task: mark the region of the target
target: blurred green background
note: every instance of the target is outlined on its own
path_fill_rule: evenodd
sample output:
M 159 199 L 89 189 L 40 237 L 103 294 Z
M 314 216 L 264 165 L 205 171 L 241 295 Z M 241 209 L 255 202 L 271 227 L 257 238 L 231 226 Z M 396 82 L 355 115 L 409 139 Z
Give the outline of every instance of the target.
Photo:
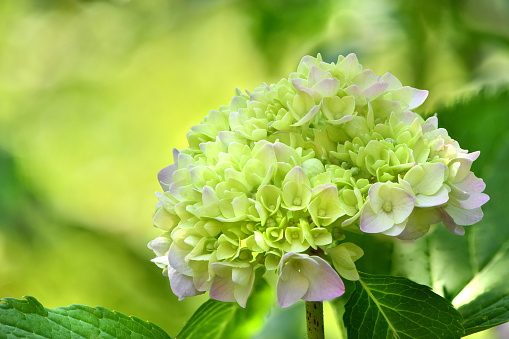
M 145 244 L 160 233 L 150 223 L 156 201 L 153 192 L 159 189 L 155 174 L 172 161 L 171 149 L 185 147 L 188 127 L 199 123 L 209 111 L 229 102 L 236 87 L 250 90 L 264 82 L 274 82 L 294 71 L 302 55 L 321 53 L 326 61 L 336 61 L 338 54 L 357 53 L 361 64 L 381 75 L 389 70 L 405 84 L 430 91 L 430 97 L 419 112 L 426 114 L 450 110 L 457 101 L 465 106 L 482 91 L 484 98 L 502 103 L 489 108 L 498 112 L 497 121 L 485 117 L 478 128 L 488 135 L 492 129 L 509 120 L 507 85 L 509 81 L 509 2 L 505 0 L 413 0 L 301 0 L 285 1 L 263 0 L 135 0 L 89 1 L 67 0 L 0 0 L 0 297 L 34 295 L 48 308 L 76 303 L 100 305 L 155 322 L 174 336 L 188 317 L 206 297 L 192 298 L 178 303 L 161 271 L 149 261 L 153 256 Z M 270 318 L 287 321 L 289 330 L 282 331 L 273 320 L 259 337 L 271 339 L 302 337 L 302 321 L 290 326 L 291 317 L 303 317 L 302 304 L 284 312 L 275 308 Z M 477 161 L 494 164 L 496 145 L 509 139 L 504 130 L 478 147 L 453 121 L 447 127 L 463 146 L 488 152 Z M 479 338 L 506 338 L 499 329 L 475 335 Z M 464 109 L 471 119 L 485 114 L 482 104 L 479 109 Z M 333 338 L 338 330 L 330 327 L 328 337 Z M 496 178 L 507 178 L 506 167 Z M 502 194 L 493 186 L 489 195 Z M 328 308 L 327 319 L 333 319 L 332 311 Z

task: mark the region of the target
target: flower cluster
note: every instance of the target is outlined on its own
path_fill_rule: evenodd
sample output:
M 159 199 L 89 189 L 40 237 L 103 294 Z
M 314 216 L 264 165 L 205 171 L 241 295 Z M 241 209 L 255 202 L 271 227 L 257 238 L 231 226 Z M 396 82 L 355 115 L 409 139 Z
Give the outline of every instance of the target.
M 489 199 L 483 192 L 485 184 L 469 170 L 480 152 L 467 153 L 439 127 L 435 115 L 425 120 L 411 110 L 422 104 L 429 93 L 406 86 L 389 73 L 379 77 L 370 69 L 363 70 L 354 53 L 346 57 L 340 56 L 337 63 L 324 63 L 320 57 L 304 56 L 295 73 L 275 84 L 265 84 L 244 95 L 240 90 L 229 104 L 211 112 L 200 125 L 192 127 L 188 135 L 189 149 L 173 150 L 174 163 L 159 172 L 158 177 L 164 193 L 156 193 L 158 202 L 153 224 L 166 232 L 148 244 L 157 256 L 153 261 L 168 275 L 173 292 L 182 299 L 209 291 L 212 298 L 224 301 L 236 301 L 243 307 L 252 291 L 257 266 L 279 274 L 277 291 L 279 304 L 285 308 L 300 299 L 312 301 L 331 299 L 343 294 L 344 286 L 339 276 L 352 280 L 358 279 L 355 261 L 363 255 L 362 248 L 345 240 L 344 229 L 395 236 L 404 239 L 415 239 L 427 233 L 431 225 L 442 221 L 451 232 L 464 234 L 463 226 L 474 224 L 482 218 L 481 206 Z

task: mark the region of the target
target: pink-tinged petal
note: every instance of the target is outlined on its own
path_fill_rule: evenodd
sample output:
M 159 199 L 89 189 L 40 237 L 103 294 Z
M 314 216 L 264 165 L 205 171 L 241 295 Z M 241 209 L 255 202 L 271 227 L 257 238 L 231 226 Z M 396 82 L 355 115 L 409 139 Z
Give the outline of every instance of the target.
M 172 176 L 176 169 L 176 165 L 172 164 L 164 168 L 160 171 L 158 173 L 158 180 L 162 188 L 165 192 L 169 190 L 169 187 L 173 182 Z
M 284 280 L 280 277 L 277 283 L 277 297 L 279 305 L 284 308 L 292 305 L 304 296 L 308 289 L 309 285 L 308 279 L 299 272 L 295 270 L 290 267 L 286 267 L 282 270 L 287 269 L 286 275 L 288 279 Z M 283 270 L 280 274 L 283 275 Z
M 448 204 L 444 209 L 457 225 L 466 226 L 472 225 L 478 222 L 482 219 L 483 215 L 481 208 L 477 208 L 465 210 L 450 204 Z
M 168 256 L 169 265 L 178 272 L 185 275 L 192 276 L 193 270 L 189 266 L 185 259 L 186 256 L 191 252 L 192 248 L 190 250 L 184 249 L 179 246 L 174 242 L 173 242 L 170 247 L 169 251 Z
M 437 129 L 438 127 L 438 118 L 435 116 L 431 116 L 433 117 L 429 117 L 422 126 L 422 129 L 423 133 L 427 133 Z
M 430 207 L 439 206 L 445 204 L 449 199 L 449 194 L 447 190 L 443 185 L 439 190 L 438 192 L 433 195 L 429 195 L 431 196 L 420 194 L 416 195 L 415 204 L 416 207 Z
M 327 78 L 322 80 L 313 86 L 312 85 L 312 90 L 317 92 L 318 93 L 323 97 L 332 97 L 336 95 L 338 91 L 339 87 L 339 80 L 336 78 Z
M 349 96 L 353 96 L 356 98 L 361 98 L 363 95 L 362 91 L 359 86 L 355 85 L 352 85 L 344 89 L 345 93 Z
M 418 119 L 419 115 L 411 111 L 407 110 L 403 111 L 404 112 L 399 113 L 397 119 L 402 122 L 406 125 L 409 126 L 417 119 Z
M 298 79 L 293 79 L 292 82 L 293 86 L 299 91 L 305 92 L 309 94 L 312 98 L 316 100 L 320 100 L 320 94 L 310 88 L 306 87 L 305 80 L 300 78 L 296 78 Z
M 404 190 L 399 188 L 393 188 L 390 192 L 392 200 L 392 209 L 394 221 L 395 225 L 401 223 L 406 220 L 413 210 L 415 205 L 415 197 L 410 194 Z
M 484 179 L 478 178 L 476 177 L 473 172 L 469 172 L 462 181 L 455 183 L 455 186 L 464 191 L 470 193 L 479 193 L 483 192 L 486 186 L 483 180 Z
M 198 291 L 200 291 L 204 292 L 210 290 L 210 287 L 212 283 L 212 278 L 209 273 L 208 271 L 208 267 L 202 268 L 196 272 L 194 272 L 193 281 L 195 286 Z M 206 265 L 208 266 L 208 262 L 204 261 L 203 262 L 199 262 L 200 265 Z
M 352 83 L 359 86 L 363 90 L 369 87 L 374 84 L 378 81 L 377 77 L 373 71 L 369 69 L 366 69 L 358 74 L 352 79 Z
M 380 96 L 387 89 L 388 85 L 387 83 L 383 82 L 377 82 L 363 91 L 363 93 L 364 97 L 370 100 L 373 100 Z
M 404 221 L 404 222 L 397 224 L 394 225 L 394 226 L 387 230 L 383 232 L 382 233 L 389 236 L 397 236 L 401 234 L 404 230 L 406 226 L 407 222 L 407 220 Z
M 180 152 L 177 148 L 173 148 L 172 154 L 173 156 L 173 160 L 175 164 L 177 163 L 179 154 L 180 154 Z
M 303 300 L 310 301 L 320 301 L 332 299 L 341 296 L 345 290 L 344 284 L 338 274 L 324 259 L 316 256 L 311 256 L 310 259 L 316 261 L 320 266 L 318 273 L 306 275 L 304 269 L 303 272 L 309 281 L 309 287 L 307 293 L 302 298 Z
M 320 68 L 315 65 L 312 65 L 310 69 L 308 77 L 308 87 L 312 87 L 319 82 L 325 78 L 326 78 L 326 72 Z
M 386 73 L 381 77 L 380 81 L 386 82 L 389 85 L 387 89 L 389 91 L 401 88 L 402 87 L 402 83 L 396 77 L 390 73 Z
M 393 226 L 394 222 L 393 218 L 383 211 L 378 212 L 380 213 L 375 213 L 371 207 L 368 201 L 364 206 L 361 214 L 360 223 L 360 228 L 363 232 L 370 233 L 379 233 L 387 230 Z
M 213 299 L 226 302 L 234 302 L 236 301 L 234 293 L 235 285 L 231 278 L 232 277 L 223 277 L 216 275 L 210 289 L 209 295 Z
M 303 73 L 311 67 L 317 63 L 317 58 L 307 55 L 301 59 L 301 60 L 298 67 L 298 71 L 299 73 Z
M 453 219 L 446 211 L 442 209 L 443 211 L 444 216 L 443 221 L 444 226 L 452 233 L 463 236 L 465 232 L 464 228 L 461 226 L 456 224 Z
M 480 151 L 474 151 L 476 152 L 468 153 L 462 153 L 458 154 L 458 157 L 461 158 L 465 158 L 471 160 L 472 162 L 476 160 L 480 155 Z
M 212 271 L 216 274 L 210 288 L 210 294 L 211 298 L 222 301 L 233 302 L 237 302 L 241 307 L 245 308 L 247 300 L 251 294 L 254 282 L 255 275 L 251 266 L 246 263 L 222 262 L 212 263 Z
M 181 274 L 174 269 L 170 266 L 168 266 L 168 276 L 170 281 L 170 285 L 172 290 L 175 295 L 179 297 L 179 301 L 187 297 L 191 297 L 203 293 L 196 289 L 193 283 L 193 278 L 189 276 Z
M 293 126 L 301 126 L 305 124 L 315 117 L 320 108 L 320 105 L 316 105 L 299 121 L 297 123 L 290 125 Z
M 474 209 L 480 207 L 490 200 L 489 196 L 483 193 L 473 193 L 475 194 L 471 194 L 468 198 L 463 200 L 459 199 L 451 199 L 450 203 L 462 209 L 468 209 L 466 210 Z
M 328 120 L 327 122 L 334 125 L 340 125 L 352 120 L 355 116 L 353 115 L 347 115 L 337 120 Z
M 414 94 L 408 108 L 410 110 L 418 107 L 425 101 L 429 93 L 427 90 L 421 90 L 413 88 L 412 87 Z
M 307 81 L 304 79 L 300 78 L 296 78 L 291 80 L 292 84 L 297 90 L 302 90 L 307 87 Z

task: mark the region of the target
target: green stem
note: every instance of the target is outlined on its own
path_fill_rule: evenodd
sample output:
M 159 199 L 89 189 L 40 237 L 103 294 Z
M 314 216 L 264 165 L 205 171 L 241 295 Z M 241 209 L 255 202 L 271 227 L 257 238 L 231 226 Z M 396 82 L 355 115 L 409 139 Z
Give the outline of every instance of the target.
M 319 301 L 306 301 L 306 305 L 307 335 L 308 339 L 325 339 L 324 332 L 323 309 L 323 303 Z

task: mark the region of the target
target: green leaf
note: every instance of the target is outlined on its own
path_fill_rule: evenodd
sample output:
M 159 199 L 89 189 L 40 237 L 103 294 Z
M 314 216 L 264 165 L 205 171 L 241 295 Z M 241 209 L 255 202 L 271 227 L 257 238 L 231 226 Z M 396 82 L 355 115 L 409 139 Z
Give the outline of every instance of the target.
M 255 290 L 248 300 L 246 308 L 244 309 L 234 302 L 223 302 L 211 299 L 202 304 L 187 322 L 177 336 L 180 339 L 234 339 L 251 338 L 260 329 L 269 310 L 272 304 L 272 294 L 269 286 L 266 281 L 262 279 L 258 279 L 256 283 Z
M 480 296 L 470 303 L 463 306 L 459 309 L 464 318 L 465 335 L 467 335 L 487 329 L 506 322 L 509 317 L 509 295 L 505 295 L 505 296 L 497 291 L 490 291 Z
M 171 338 L 160 328 L 155 324 L 141 320 L 135 317 L 129 317 L 119 312 L 111 311 L 99 306 L 95 307 L 80 305 L 73 305 L 51 309 L 46 308 L 34 298 L 30 296 L 24 296 L 26 300 L 11 298 L 3 298 L 0 304 L 0 337 L 19 338 L 125 338 Z
M 345 307 L 344 321 L 347 328 L 349 339 L 362 338 L 438 338 L 445 339 L 460 338 L 463 332 L 462 317 L 447 301 L 431 291 L 429 287 L 415 283 L 405 278 L 361 273 L 361 279 L 355 283 L 355 289 Z

